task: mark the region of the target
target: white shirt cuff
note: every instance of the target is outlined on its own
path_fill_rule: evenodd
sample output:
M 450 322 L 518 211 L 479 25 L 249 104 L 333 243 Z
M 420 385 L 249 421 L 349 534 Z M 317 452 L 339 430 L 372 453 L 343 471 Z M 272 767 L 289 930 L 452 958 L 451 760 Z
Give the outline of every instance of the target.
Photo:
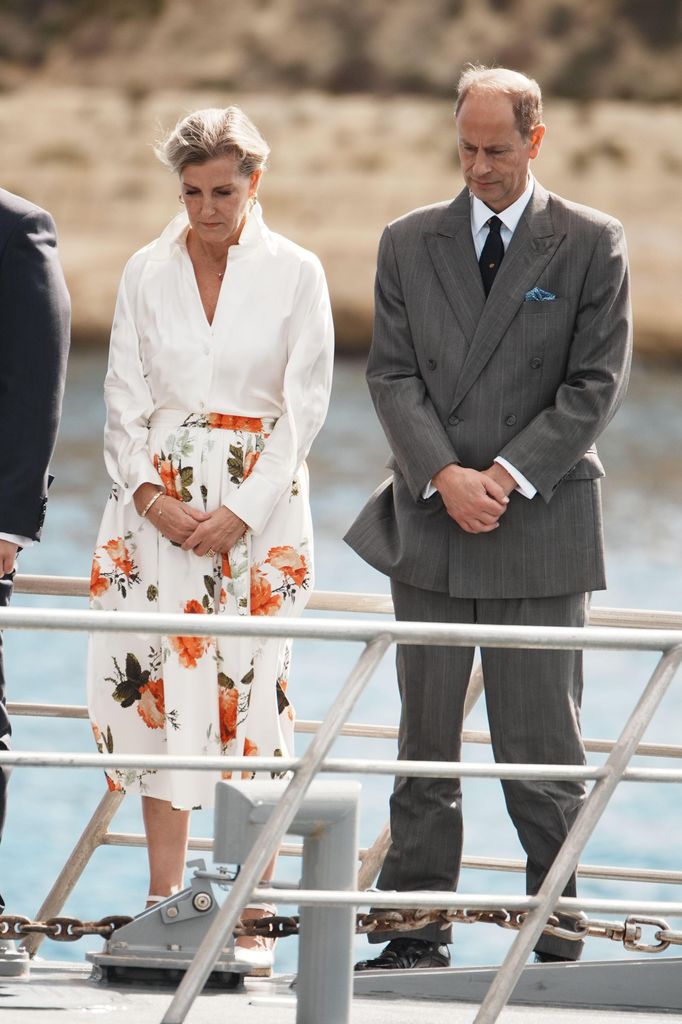
M 33 541 L 32 539 L 12 534 L 0 532 L 0 540 L 4 540 L 23 548 L 27 548 L 33 545 Z
M 522 494 L 526 498 L 531 499 L 537 494 L 537 488 L 533 485 L 512 465 L 508 461 L 502 457 L 497 457 L 494 461 L 499 464 L 513 477 L 517 484 L 515 490 Z
M 425 501 L 435 494 L 437 489 L 434 485 L 431 479 L 424 488 L 422 492 L 422 497 Z

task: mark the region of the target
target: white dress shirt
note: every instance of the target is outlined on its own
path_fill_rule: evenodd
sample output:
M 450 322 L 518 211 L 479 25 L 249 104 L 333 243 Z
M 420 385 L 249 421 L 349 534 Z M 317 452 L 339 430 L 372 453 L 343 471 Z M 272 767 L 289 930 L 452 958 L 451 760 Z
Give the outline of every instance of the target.
M 106 384 L 105 464 L 112 479 L 120 486 L 122 500 L 129 501 L 142 482 L 162 484 L 147 447 L 149 419 L 156 410 L 167 409 L 200 413 L 209 412 L 278 420 L 253 471 L 229 500 L 229 508 L 258 533 L 304 459 L 325 415 L 329 397 L 333 355 L 333 327 L 325 277 L 318 257 L 265 227 L 258 203 L 249 215 L 238 244 L 231 246 L 212 325 L 206 317 L 185 241 L 189 224 L 184 211 L 174 218 L 159 238 L 135 254 L 126 265 L 120 287 L 113 324 Z
M 510 243 L 512 236 L 532 195 L 535 183 L 531 174 L 525 190 L 517 200 L 503 211 L 495 213 L 477 197 L 471 194 L 471 231 L 477 259 L 479 259 L 489 232 L 488 221 L 495 214 L 502 223 L 500 233 L 505 251 Z M 504 458 L 497 456 L 494 461 L 500 464 L 514 479 L 517 485 L 516 490 L 528 499 L 532 499 L 538 491 L 531 482 Z M 426 500 L 435 493 L 436 489 L 431 480 L 424 489 L 423 496 Z

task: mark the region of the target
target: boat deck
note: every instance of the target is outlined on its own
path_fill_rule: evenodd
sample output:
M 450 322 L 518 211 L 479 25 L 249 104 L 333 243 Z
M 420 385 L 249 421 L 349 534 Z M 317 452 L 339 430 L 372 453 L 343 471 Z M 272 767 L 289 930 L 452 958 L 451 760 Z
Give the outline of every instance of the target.
M 8 1012 L 5 1020 L 18 1024 L 55 1024 L 56 1020 L 74 1020 L 101 1017 L 111 1024 L 160 1024 L 172 998 L 173 988 L 114 985 L 90 980 L 90 966 L 59 962 L 33 961 L 28 978 L 0 979 L 0 1010 Z M 291 976 L 281 976 L 271 979 L 247 979 L 244 989 L 226 992 L 209 989 L 199 996 L 186 1017 L 187 1024 L 223 1024 L 229 1020 L 245 1024 L 295 1024 L 296 1010 L 295 998 L 289 987 Z M 446 1001 L 356 997 L 353 1002 L 351 1024 L 412 1024 L 419 1019 L 428 1024 L 472 1024 L 478 1008 L 475 1004 Z M 662 1024 L 682 1022 L 682 1015 L 616 1010 L 573 1009 L 521 1006 L 508 1006 L 499 1014 L 499 1024 L 545 1024 L 550 1017 L 553 1024 Z

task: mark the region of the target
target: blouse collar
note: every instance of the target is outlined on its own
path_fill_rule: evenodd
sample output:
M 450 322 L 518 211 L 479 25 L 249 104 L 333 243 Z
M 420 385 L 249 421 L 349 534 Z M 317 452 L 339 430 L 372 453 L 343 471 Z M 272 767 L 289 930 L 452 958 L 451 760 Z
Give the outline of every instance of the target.
M 173 218 L 156 241 L 152 245 L 151 258 L 161 260 L 169 259 L 176 251 L 186 251 L 186 240 L 190 222 L 184 209 Z M 239 241 L 230 247 L 230 260 L 237 256 L 245 255 L 261 242 L 267 240 L 269 232 L 264 222 L 262 208 L 259 202 L 256 202 L 247 215 L 246 222 L 240 236 Z

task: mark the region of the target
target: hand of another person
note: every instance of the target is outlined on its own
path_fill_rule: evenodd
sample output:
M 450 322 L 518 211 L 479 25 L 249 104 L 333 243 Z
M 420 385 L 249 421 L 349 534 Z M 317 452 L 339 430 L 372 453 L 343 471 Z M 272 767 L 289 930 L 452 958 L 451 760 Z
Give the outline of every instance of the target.
M 148 506 L 148 502 L 158 493 L 162 494 L 149 508 L 146 517 L 163 535 L 176 544 L 182 545 L 195 529 L 197 524 L 209 518 L 210 514 L 194 508 L 190 505 L 166 494 L 156 485 L 146 482 L 138 487 L 134 495 L 135 506 L 140 515 Z
M 248 525 L 225 506 L 221 506 L 208 515 L 206 519 L 198 524 L 193 532 L 184 542 L 181 546 L 186 550 L 193 550 L 195 554 L 201 557 L 207 554 L 211 550 L 216 553 L 227 553 L 245 532 Z
M 500 518 L 506 510 L 509 500 L 502 487 L 491 475 L 451 463 L 433 476 L 433 483 L 441 495 L 447 511 L 451 518 L 466 532 L 475 534 L 490 532 L 498 527 Z
M 3 539 L 0 542 L 0 575 L 8 574 L 14 570 L 16 562 L 16 557 L 18 549 L 18 545 Z

